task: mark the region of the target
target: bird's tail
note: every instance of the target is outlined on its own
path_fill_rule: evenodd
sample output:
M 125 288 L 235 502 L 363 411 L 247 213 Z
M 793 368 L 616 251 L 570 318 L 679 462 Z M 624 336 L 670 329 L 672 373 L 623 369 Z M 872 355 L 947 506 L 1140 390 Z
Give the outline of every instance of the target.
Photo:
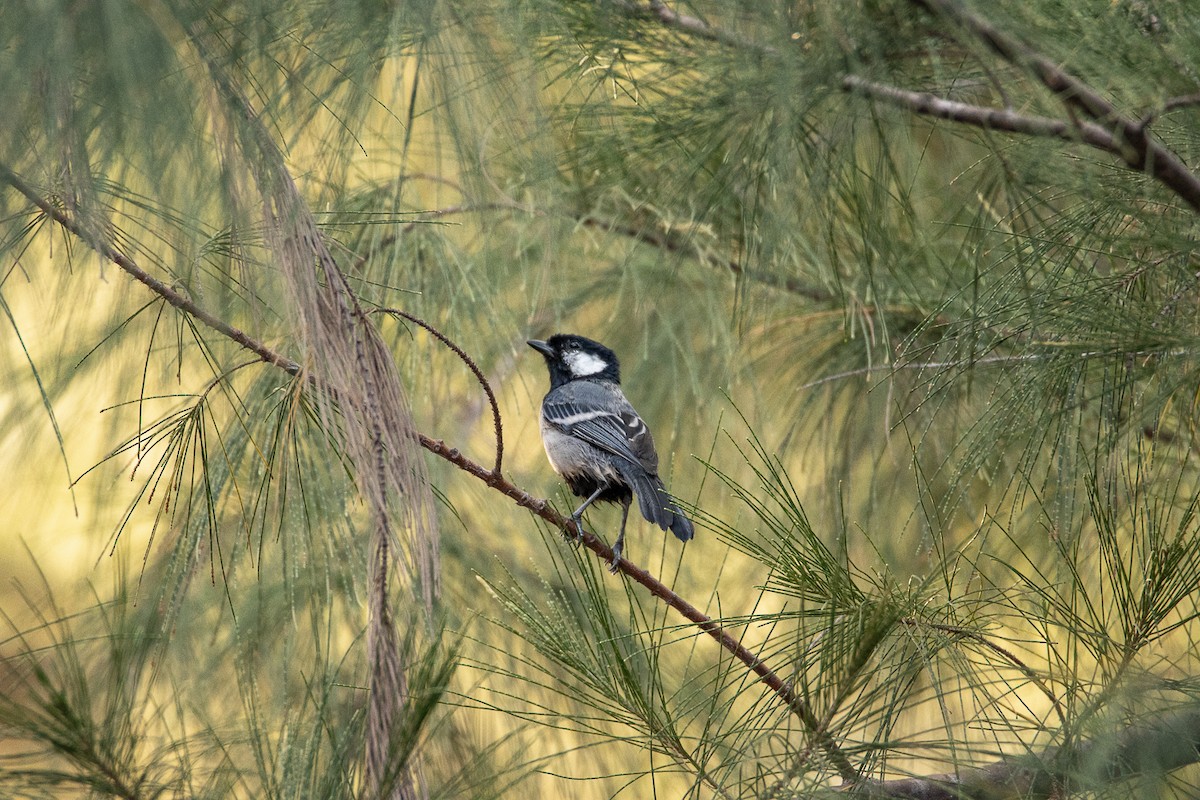
M 672 505 L 673 518 L 669 527 L 672 533 L 679 539 L 684 542 L 688 541 L 694 537 L 694 528 L 692 523 L 676 506 Z
M 657 476 L 642 475 L 634 483 L 634 490 L 639 502 L 639 508 L 644 518 L 657 525 L 665 531 L 669 529 L 678 539 L 685 542 L 693 538 L 694 534 L 693 524 L 672 501 L 663 484 Z

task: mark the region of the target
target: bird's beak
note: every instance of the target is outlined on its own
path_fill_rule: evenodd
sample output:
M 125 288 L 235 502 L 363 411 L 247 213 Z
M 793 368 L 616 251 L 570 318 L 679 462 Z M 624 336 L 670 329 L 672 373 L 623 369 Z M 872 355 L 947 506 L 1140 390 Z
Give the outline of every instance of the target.
M 546 342 L 541 340 L 532 339 L 527 341 L 527 344 L 542 354 L 546 357 L 551 357 L 554 352 L 553 348 Z

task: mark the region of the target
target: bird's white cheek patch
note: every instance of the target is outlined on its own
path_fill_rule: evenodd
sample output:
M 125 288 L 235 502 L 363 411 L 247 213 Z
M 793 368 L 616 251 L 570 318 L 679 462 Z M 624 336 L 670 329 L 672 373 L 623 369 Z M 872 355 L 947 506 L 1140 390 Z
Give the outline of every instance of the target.
M 564 354 L 564 360 L 573 376 L 582 377 L 597 374 L 604 371 L 609 365 L 601 358 L 590 353 L 578 351 L 572 351 Z

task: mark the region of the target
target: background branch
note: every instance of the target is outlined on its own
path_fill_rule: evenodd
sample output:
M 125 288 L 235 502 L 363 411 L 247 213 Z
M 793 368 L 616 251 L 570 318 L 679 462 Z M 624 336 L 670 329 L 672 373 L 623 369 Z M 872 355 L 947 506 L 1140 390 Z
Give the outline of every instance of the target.
M 909 0 L 914 4 L 959 24 L 1003 58 L 1013 64 L 1030 70 L 1041 83 L 1070 107 L 1077 108 L 1103 126 L 1110 127 L 1121 146 L 1120 155 L 1127 166 L 1136 171 L 1149 173 L 1170 189 L 1195 211 L 1200 211 L 1200 178 L 1176 155 L 1150 135 L 1142 121 L 1124 115 L 1099 92 L 1084 81 L 1072 75 L 1052 60 L 999 29 L 987 20 L 954 0 Z
M 984 767 L 963 769 L 955 773 L 927 777 L 865 782 L 848 790 L 849 796 L 867 798 L 908 798 L 915 800 L 1048 800 L 1091 789 L 1095 790 L 1138 775 L 1165 773 L 1200 761 L 1200 710 L 1145 719 L 1113 736 L 1093 739 L 1070 748 L 1051 748 L 1039 754 L 997 761 Z
M 1200 178 L 1180 158 L 1147 133 L 1147 119 L 1136 119 L 1123 115 L 1100 93 L 1041 54 L 1016 40 L 953 0 L 910 0 L 913 4 L 951 20 L 965 28 L 1005 60 L 1031 70 L 1040 82 L 1069 106 L 1081 110 L 1094 121 L 1076 120 L 1069 122 L 943 100 L 931 94 L 904 90 L 868 81 L 853 74 L 842 79 L 842 90 L 856 92 L 907 108 L 912 112 L 985 128 L 1084 143 L 1120 157 L 1128 168 L 1152 175 L 1196 211 L 1200 211 Z M 734 47 L 749 48 L 766 53 L 775 53 L 775 49 L 724 33 L 700 19 L 677 14 L 659 0 L 644 6 L 622 0 L 616 6 L 635 16 L 655 18 L 675 31 Z M 1192 104 L 1188 96 L 1179 105 Z
M 1088 121 L 1068 122 L 1047 117 L 1026 115 L 1011 110 L 981 106 L 940 98 L 930 93 L 905 90 L 850 75 L 843 78 L 842 87 L 845 91 L 883 101 L 920 115 L 944 119 L 986 129 L 1047 138 L 1055 138 L 1074 143 L 1080 142 L 1119 156 L 1123 156 L 1122 144 L 1109 129 Z
M 810 285 L 790 277 L 780 276 L 759 270 L 748 269 L 736 259 L 725 259 L 712 254 L 700 252 L 689 244 L 686 238 L 660 231 L 644 226 L 638 226 L 588 214 L 576 214 L 575 218 L 585 226 L 620 234 L 671 253 L 681 253 L 693 256 L 702 262 L 726 270 L 737 277 L 800 296 L 815 302 L 827 302 L 836 298 L 834 294 L 822 288 Z

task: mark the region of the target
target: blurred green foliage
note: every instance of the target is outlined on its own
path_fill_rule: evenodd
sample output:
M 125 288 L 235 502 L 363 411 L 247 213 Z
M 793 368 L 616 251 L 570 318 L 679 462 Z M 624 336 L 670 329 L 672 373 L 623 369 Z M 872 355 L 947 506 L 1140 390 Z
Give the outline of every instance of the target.
M 227 74 L 273 140 L 364 307 L 400 307 L 432 323 L 472 355 L 497 393 L 504 422 L 506 477 L 564 509 L 573 504 L 542 458 L 536 420 L 546 375 L 523 340 L 569 330 L 604 341 L 621 356 L 626 391 L 654 429 L 668 485 L 704 524 L 685 550 L 638 523 L 627 553 L 738 636 L 793 685 L 863 775 L 931 774 L 1102 737 L 1138 716 L 1191 703 L 1196 689 L 1198 301 L 1194 209 L 1157 179 L 1085 144 L 951 123 L 846 90 L 846 75 L 971 105 L 1079 122 L 1029 65 L 1000 58 L 976 32 L 915 2 L 441 2 L 16 2 L 0 5 L 0 162 L 88 232 L 73 236 L 7 184 L 0 193 L 2 435 L 3 601 L 0 787 L 14 797 L 354 797 L 362 790 L 368 550 L 355 468 L 302 384 L 157 298 L 93 251 L 103 241 L 207 311 L 302 364 L 308 358 L 251 172 L 236 156 L 240 122 L 223 111 L 213 74 Z M 402 632 L 411 693 L 394 758 L 417 761 L 427 797 L 583 796 L 793 797 L 819 792 L 834 774 L 817 736 L 698 630 L 468 474 L 428 457 L 441 534 L 443 590 L 435 623 Z M 1038 2 L 965 6 L 1089 84 L 1189 165 L 1198 163 L 1200 18 L 1188 2 Z M 469 371 L 421 329 L 377 314 L 421 430 L 490 465 L 495 445 L 488 406 Z M 1145 778 L 1146 792 L 1187 795 L 1187 772 Z M 598 508 L 589 525 L 608 536 L 618 519 Z

